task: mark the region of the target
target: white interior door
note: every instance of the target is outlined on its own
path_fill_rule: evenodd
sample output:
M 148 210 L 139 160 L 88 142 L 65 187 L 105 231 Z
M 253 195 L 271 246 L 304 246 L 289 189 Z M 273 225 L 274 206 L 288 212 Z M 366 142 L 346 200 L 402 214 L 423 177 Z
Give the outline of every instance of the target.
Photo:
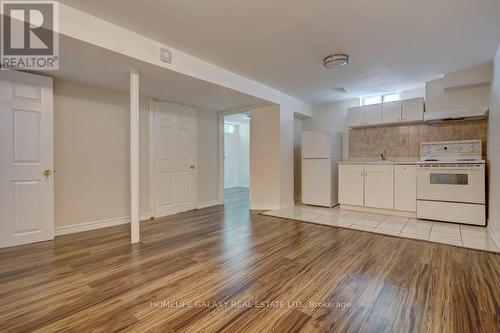
M 51 78 L 14 71 L 0 71 L 0 247 L 6 247 L 53 239 L 54 232 L 53 177 L 53 91 Z
M 193 108 L 170 103 L 157 102 L 152 102 L 153 133 L 154 168 L 153 182 L 154 194 L 154 216 L 159 217 L 195 209 L 196 202 L 197 180 L 196 166 L 197 162 L 197 111 Z

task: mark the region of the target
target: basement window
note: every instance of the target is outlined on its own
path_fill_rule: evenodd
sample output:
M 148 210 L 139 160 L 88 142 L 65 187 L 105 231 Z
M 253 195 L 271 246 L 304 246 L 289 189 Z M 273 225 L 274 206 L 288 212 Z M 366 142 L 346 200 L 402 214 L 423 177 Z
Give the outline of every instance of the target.
M 234 125 L 228 124 L 224 124 L 224 133 L 233 134 L 234 132 Z
M 362 105 L 369 105 L 382 103 L 382 96 L 378 95 L 380 96 L 375 96 L 365 97 L 364 96 Z
M 391 94 L 385 95 L 383 97 L 383 102 L 385 103 L 389 102 L 398 101 L 402 98 L 401 97 L 399 93 L 395 93 Z
M 390 102 L 397 101 L 401 99 L 400 93 L 392 93 L 390 94 L 382 95 L 378 95 L 374 96 L 364 97 L 361 99 L 362 105 L 370 105 L 384 103 Z

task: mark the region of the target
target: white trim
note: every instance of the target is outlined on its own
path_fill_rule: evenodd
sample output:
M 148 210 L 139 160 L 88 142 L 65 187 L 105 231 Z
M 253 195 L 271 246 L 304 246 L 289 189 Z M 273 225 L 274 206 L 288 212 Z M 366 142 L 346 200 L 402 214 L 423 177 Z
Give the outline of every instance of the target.
M 195 167 L 194 178 L 194 184 L 195 182 L 194 189 L 194 196 L 193 209 L 196 209 L 197 206 L 199 201 L 199 166 L 198 143 L 198 138 L 199 114 L 200 110 L 197 108 L 192 107 L 188 106 L 190 108 L 194 109 L 195 113 L 195 118 L 194 125 L 195 123 L 194 134 L 195 135 L 194 142 L 194 159 L 195 157 L 194 163 Z
M 140 176 L 139 171 L 139 152 L 140 128 L 139 124 L 140 120 L 140 108 L 139 85 L 139 72 L 136 70 L 131 70 L 130 73 L 130 152 L 130 203 L 131 225 L 131 243 L 136 243 L 140 242 L 140 229 L 139 184 L 139 180 Z
M 280 209 L 280 205 L 278 204 L 250 204 L 249 207 L 250 210 L 266 210 L 264 211 L 273 210 L 278 210 Z
M 291 202 L 287 203 L 281 203 L 280 206 L 280 210 L 290 208 L 295 206 L 295 203 L 294 202 Z
M 88 222 L 71 225 L 56 227 L 54 231 L 54 235 L 57 236 L 87 231 L 109 227 L 125 224 L 130 224 L 130 217 L 126 217 L 114 218 Z
M 500 250 L 500 235 L 495 232 L 494 228 L 490 227 L 491 226 L 490 222 L 492 221 L 488 220 L 488 225 L 487 229 L 490 231 L 492 238 L 493 241 Z
M 197 208 L 197 209 L 201 209 L 210 207 L 219 205 L 220 204 L 218 200 L 213 200 L 215 201 L 211 201 L 202 203 L 198 203 Z
M 356 211 L 381 214 L 406 217 L 415 218 L 416 218 L 416 213 L 414 212 L 400 211 L 396 210 L 384 209 L 374 208 L 359 206 L 340 204 L 340 209 L 352 210 Z
M 292 203 L 272 204 L 250 204 L 249 207 L 250 210 L 279 210 L 289 208 L 295 206 L 295 204 L 291 202 Z
M 224 204 L 224 116 L 226 115 L 222 112 L 217 114 L 218 122 L 218 126 L 217 124 L 218 130 L 218 161 L 217 159 L 218 167 L 218 182 L 217 197 L 218 201 Z
M 151 98 L 148 102 L 149 106 L 148 108 L 149 126 L 149 188 L 150 212 L 153 218 L 154 217 L 155 211 L 154 183 L 155 166 L 154 159 L 154 115 L 153 104 L 155 100 Z
M 148 220 L 153 218 L 154 217 L 152 212 L 150 211 L 148 212 L 144 212 L 140 214 L 140 221 Z
M 117 225 L 128 224 L 130 223 L 130 217 L 126 216 L 126 217 L 113 218 L 87 222 L 71 225 L 62 226 L 54 228 L 54 235 L 57 236 L 75 233 L 93 230 L 115 226 Z M 140 214 L 140 222 L 145 221 L 154 217 L 150 212 L 145 212 Z

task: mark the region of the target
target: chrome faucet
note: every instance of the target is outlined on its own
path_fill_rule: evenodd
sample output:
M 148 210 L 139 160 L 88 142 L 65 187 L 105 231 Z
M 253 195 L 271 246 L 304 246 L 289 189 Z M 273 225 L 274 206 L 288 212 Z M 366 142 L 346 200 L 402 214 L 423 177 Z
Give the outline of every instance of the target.
M 382 161 L 386 161 L 387 159 L 384 153 L 382 151 L 380 154 L 380 157 Z

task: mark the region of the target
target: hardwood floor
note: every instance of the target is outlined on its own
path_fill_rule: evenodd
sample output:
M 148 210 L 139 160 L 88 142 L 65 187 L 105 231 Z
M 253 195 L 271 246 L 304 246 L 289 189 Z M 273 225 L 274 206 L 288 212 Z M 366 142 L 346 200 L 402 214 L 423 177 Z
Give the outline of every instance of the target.
M 414 240 L 396 238 L 358 231 L 304 223 L 248 213 L 247 191 L 233 190 L 228 193 L 225 207 L 218 206 L 142 223 L 142 243 L 129 245 L 129 226 L 125 225 L 58 237 L 53 241 L 0 250 L 0 331 L 25 332 L 33 331 L 48 332 L 60 331 L 191 332 L 403 332 L 500 332 L 500 255 Z

